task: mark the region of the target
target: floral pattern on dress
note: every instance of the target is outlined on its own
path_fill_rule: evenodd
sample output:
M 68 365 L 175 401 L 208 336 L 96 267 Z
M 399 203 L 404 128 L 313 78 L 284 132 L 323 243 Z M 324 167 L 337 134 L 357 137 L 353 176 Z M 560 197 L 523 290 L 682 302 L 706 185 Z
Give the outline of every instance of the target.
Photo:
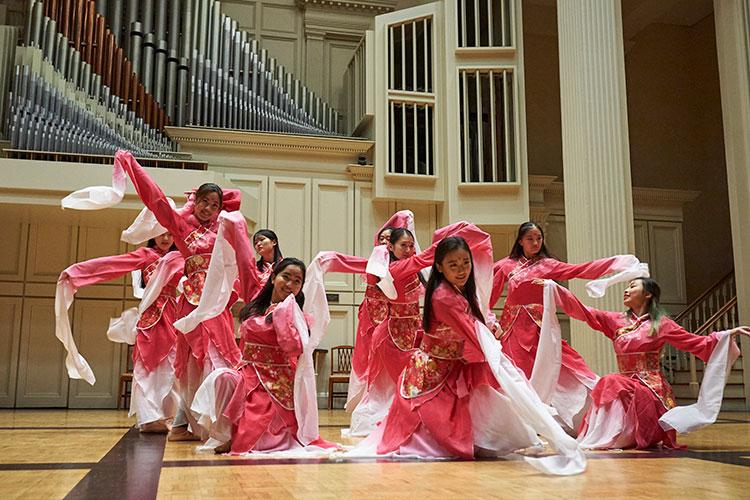
M 408 351 L 416 347 L 416 341 L 422 332 L 421 319 L 418 301 L 411 303 L 389 303 L 388 324 L 388 332 L 396 347 L 403 351 Z
M 447 378 L 457 361 L 436 358 L 418 348 L 410 358 L 402 374 L 402 381 L 400 389 L 401 396 L 407 399 L 415 398 L 439 390 Z
M 192 252 L 201 253 L 212 250 L 213 240 L 210 236 L 215 235 L 218 229 L 218 222 L 214 222 L 208 225 L 201 225 L 191 232 L 185 239 L 185 244 Z
M 183 292 L 188 302 L 196 306 L 199 304 L 206 278 L 207 271 L 210 261 L 210 254 L 199 254 L 188 257 L 185 261 L 185 275 L 187 279 L 183 284 Z
M 383 322 L 387 316 L 388 310 L 388 301 L 383 292 L 376 285 L 368 285 L 365 293 L 366 309 L 369 317 L 374 326 L 376 326 Z
M 270 365 L 258 363 L 253 363 L 257 375 L 261 383 L 270 396 L 284 408 L 290 410 L 294 410 L 294 370 L 289 364 L 283 365 Z
M 140 316 L 136 326 L 140 330 L 146 330 L 157 324 L 161 318 L 165 307 L 170 301 L 175 302 L 175 294 L 162 293 L 157 298 Z M 166 288 L 162 291 L 167 291 Z
M 660 352 L 636 352 L 634 353 L 625 353 L 617 354 L 617 359 L 619 372 L 624 375 L 637 378 L 653 392 L 662 403 L 666 409 L 670 409 L 677 405 L 671 387 L 662 374 L 660 363 Z
M 534 322 L 540 327 L 541 327 L 543 312 L 543 305 L 533 303 L 531 304 L 527 304 L 507 305 L 504 307 L 499 321 L 502 331 L 506 334 L 510 331 L 518 316 L 524 310 Z

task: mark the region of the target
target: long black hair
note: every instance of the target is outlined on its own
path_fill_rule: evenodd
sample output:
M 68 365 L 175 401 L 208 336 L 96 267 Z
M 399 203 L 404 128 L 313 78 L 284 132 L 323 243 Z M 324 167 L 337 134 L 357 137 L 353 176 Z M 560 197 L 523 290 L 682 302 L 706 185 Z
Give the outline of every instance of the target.
M 274 286 L 274 280 L 277 275 L 289 266 L 293 265 L 299 267 L 302 272 L 303 284 L 306 276 L 306 267 L 303 261 L 295 258 L 285 258 L 276 264 L 268 281 L 254 299 L 243 307 L 239 315 L 240 320 L 244 321 L 248 318 L 254 316 L 263 315 L 271 304 Z M 303 307 L 305 298 L 301 290 L 295 297 L 295 299 L 300 307 Z
M 256 238 L 260 236 L 265 237 L 276 243 L 274 247 L 274 253 L 272 265 L 274 265 L 282 260 L 283 256 L 278 243 L 278 238 L 275 232 L 269 229 L 261 229 L 254 233 L 253 238 L 253 245 L 254 247 Z M 256 261 L 256 266 L 259 271 L 264 271 L 264 261 L 262 256 Z
M 528 231 L 535 228 L 539 230 L 542 236 L 542 244 L 537 256 L 546 257 L 553 257 L 548 251 L 546 247 L 544 233 L 542 228 L 534 222 L 529 221 L 520 225 L 516 239 L 509 255 L 509 257 L 516 260 L 525 255 L 524 254 L 520 241 Z
M 396 228 L 392 226 L 386 226 L 382 228 L 381 228 L 377 235 L 376 239 L 379 241 L 382 235 L 385 231 L 389 231 L 391 234 Z M 389 235 L 389 241 L 390 239 L 390 233 Z
M 462 249 L 468 252 L 472 267 L 469 277 L 461 292 L 468 303 L 472 314 L 483 323 L 485 319 L 477 302 L 476 285 L 474 274 L 473 257 L 469 246 L 463 237 L 446 237 L 437 245 L 435 253 L 434 261 L 429 279 L 426 286 L 423 317 L 423 327 L 424 331 L 429 331 L 431 324 L 432 296 L 435 290 L 445 279 L 444 275 L 439 271 L 437 265 L 442 263 L 448 253 L 457 250 Z
M 656 281 L 649 277 L 634 278 L 642 282 L 644 292 L 650 294 L 648 311 L 651 321 L 651 325 L 648 336 L 653 336 L 657 333 L 661 320 L 665 317 L 667 317 L 667 313 L 662 307 L 660 303 L 660 298 L 661 292 L 660 287 Z
M 195 203 L 197 203 L 199 199 L 206 196 L 211 193 L 216 193 L 219 199 L 220 209 L 223 205 L 223 192 L 220 186 L 214 183 L 204 183 L 198 187 L 198 188 L 195 192 Z

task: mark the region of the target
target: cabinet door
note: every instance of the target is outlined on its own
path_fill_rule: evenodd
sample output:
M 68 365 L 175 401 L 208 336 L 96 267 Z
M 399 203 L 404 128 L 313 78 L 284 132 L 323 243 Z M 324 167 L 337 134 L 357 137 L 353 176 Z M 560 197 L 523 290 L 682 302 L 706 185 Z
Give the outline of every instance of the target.
M 248 229 L 252 233 L 268 226 L 268 190 L 269 180 L 267 176 L 261 176 L 245 174 L 225 173 L 224 176 L 243 192 L 242 198 L 241 209 L 246 218 L 251 214 L 255 215 L 255 220 L 248 220 Z
M 59 217 L 48 214 L 40 215 L 30 223 L 27 267 L 26 272 L 26 282 L 56 283 L 60 272 L 76 260 L 76 253 L 78 226 L 66 217 Z
M 15 398 L 19 348 L 21 333 L 22 297 L 0 297 L 0 407 L 13 407 L 15 403 Z
M 352 182 L 331 180 L 322 180 L 314 179 L 313 183 L 312 200 L 312 251 L 311 256 L 315 256 L 319 251 L 328 250 L 338 251 L 350 255 L 354 253 L 354 190 Z M 334 273 L 326 274 L 325 281 L 326 290 L 343 291 L 352 291 L 354 280 L 352 274 Z
M 299 178 L 271 177 L 269 181 L 269 197 L 268 224 L 269 228 L 276 232 L 282 252 L 285 257 L 296 257 L 306 262 L 310 261 L 311 211 L 311 180 Z
M 60 341 L 55 337 L 54 328 L 55 323 L 53 298 L 24 298 L 23 306 L 16 400 L 16 407 L 66 407 L 68 398 L 68 376 L 65 364 L 65 351 Z
M 74 312 L 73 329 L 75 341 L 80 353 L 87 360 L 97 378 L 94 387 L 81 380 L 70 380 L 68 407 L 73 408 L 115 408 L 117 404 L 117 396 L 121 350 L 120 345 L 109 340 L 106 335 L 110 318 L 119 316 L 122 312 L 122 300 L 93 300 L 79 299 L 75 301 Z
M 396 211 L 409 209 L 414 213 L 414 218 L 416 233 L 416 237 L 422 250 L 426 248 L 432 243 L 432 236 L 437 227 L 437 208 L 435 204 L 425 203 L 414 203 L 396 202 Z
M 0 247 L 0 280 L 5 281 L 23 281 L 25 272 L 26 260 L 26 253 L 29 229 L 28 223 L 26 222 L 21 208 L 14 206 L 3 206 L 2 214 L 4 222 L 3 227 L 3 243 Z
M 682 229 L 682 223 L 672 222 L 648 221 L 648 231 L 651 260 L 650 264 L 652 276 L 659 282 L 662 292 L 661 301 L 666 304 L 686 304 L 686 292 Z

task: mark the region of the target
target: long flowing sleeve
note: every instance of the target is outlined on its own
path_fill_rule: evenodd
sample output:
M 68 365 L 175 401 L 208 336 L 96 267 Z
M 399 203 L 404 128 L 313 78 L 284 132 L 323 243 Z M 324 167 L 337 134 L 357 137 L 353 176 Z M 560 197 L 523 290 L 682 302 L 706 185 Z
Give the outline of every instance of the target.
M 544 277 L 550 279 L 560 281 L 564 281 L 577 278 L 582 279 L 594 279 L 599 278 L 607 274 L 621 270 L 625 267 L 625 263 L 630 264 L 634 257 L 625 255 L 619 255 L 617 256 L 604 258 L 580 264 L 572 264 L 552 259 L 548 259 L 547 263 L 552 264 Z
M 705 336 L 696 335 L 687 331 L 670 318 L 662 318 L 659 325 L 657 335 L 676 348 L 693 354 L 704 361 L 708 361 L 719 339 L 718 331 Z
M 129 176 L 140 198 L 146 206 L 154 215 L 159 223 L 175 237 L 175 243 L 181 252 L 189 254 L 183 240 L 192 229 L 171 205 L 163 192 L 129 152 L 120 150 L 116 153 L 115 162 L 119 164 Z
M 254 259 L 254 253 L 248 236 L 248 230 L 246 220 L 239 212 L 227 213 L 223 212 L 219 219 L 222 229 L 223 236 L 235 252 L 240 289 L 239 292 L 240 298 L 246 303 L 251 301 L 261 287 L 261 282 Z
M 319 253 L 317 257 L 321 266 L 325 272 L 333 272 L 355 274 L 365 274 L 368 261 L 369 260 L 361 257 L 348 255 L 333 251 L 325 251 Z
M 146 247 L 142 247 L 131 252 L 121 255 L 101 257 L 74 264 L 65 269 L 60 276 L 60 280 L 67 279 L 75 290 L 83 287 L 115 279 L 126 274 L 131 271 L 144 268 L 158 259 L 159 255 L 151 249 Z

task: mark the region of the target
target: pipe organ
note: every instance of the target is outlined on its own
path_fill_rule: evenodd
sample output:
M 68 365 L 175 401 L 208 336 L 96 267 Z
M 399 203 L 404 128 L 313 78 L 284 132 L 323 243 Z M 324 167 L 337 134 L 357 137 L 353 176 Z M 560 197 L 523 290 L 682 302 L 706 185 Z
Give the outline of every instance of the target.
M 238 28 L 237 22 L 221 12 L 221 2 L 212 0 L 30 0 L 24 43 L 16 49 L 14 73 L 8 103 L 7 133 L 13 149 L 100 154 L 110 154 L 123 147 L 140 156 L 168 156 L 177 146 L 163 131 L 166 125 L 208 127 L 312 135 L 338 135 L 341 116 L 268 53 L 249 33 Z

